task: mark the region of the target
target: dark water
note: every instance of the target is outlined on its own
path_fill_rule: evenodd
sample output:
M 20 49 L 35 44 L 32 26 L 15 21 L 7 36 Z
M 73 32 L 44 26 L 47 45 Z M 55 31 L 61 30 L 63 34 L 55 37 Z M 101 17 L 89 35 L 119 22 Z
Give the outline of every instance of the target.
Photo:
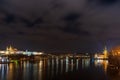
M 108 67 L 109 65 L 108 61 L 106 60 L 98 60 L 84 59 L 78 60 L 78 59 L 74 61 L 75 60 L 71 60 L 65 59 L 66 60 L 60 59 L 52 59 L 50 60 L 41 60 L 38 62 L 31 62 L 27 61 L 16 63 L 4 64 L 0 64 L 0 80 L 120 80 L 120 73 L 112 68 L 112 69 Z

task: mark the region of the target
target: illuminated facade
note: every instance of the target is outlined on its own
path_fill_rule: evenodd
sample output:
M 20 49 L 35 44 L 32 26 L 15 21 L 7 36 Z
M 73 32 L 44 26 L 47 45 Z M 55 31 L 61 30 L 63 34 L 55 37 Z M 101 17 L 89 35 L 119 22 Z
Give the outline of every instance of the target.
M 116 66 L 120 67 L 120 46 L 118 46 L 113 48 L 112 48 L 109 55 L 109 63 Z
M 103 51 L 103 53 L 99 54 L 98 53 L 94 55 L 94 58 L 97 59 L 108 59 L 108 52 L 106 46 Z
M 116 47 L 111 49 L 110 53 L 112 54 L 110 55 L 116 56 L 120 56 L 120 46 L 118 46 Z
M 13 54 L 17 52 L 17 49 L 12 47 L 12 46 L 8 47 L 6 49 L 6 54 Z

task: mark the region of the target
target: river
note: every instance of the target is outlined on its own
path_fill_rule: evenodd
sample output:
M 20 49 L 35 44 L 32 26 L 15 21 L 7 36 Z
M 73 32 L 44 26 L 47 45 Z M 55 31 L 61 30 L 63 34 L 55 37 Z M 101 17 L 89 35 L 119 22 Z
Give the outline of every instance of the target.
M 120 76 L 119 69 L 115 69 L 107 67 L 109 66 L 109 62 L 106 60 L 95 60 L 87 58 L 88 59 L 77 59 L 76 61 L 65 59 L 66 60 L 60 59 L 41 60 L 37 62 L 32 62 L 26 61 L 14 63 L 4 64 L 0 64 L 0 80 L 120 80 Z

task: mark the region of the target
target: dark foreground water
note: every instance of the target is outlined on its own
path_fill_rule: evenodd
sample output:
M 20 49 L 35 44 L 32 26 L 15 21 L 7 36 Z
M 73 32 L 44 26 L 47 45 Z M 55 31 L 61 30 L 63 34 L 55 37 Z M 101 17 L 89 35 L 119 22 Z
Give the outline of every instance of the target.
M 109 64 L 107 60 L 99 60 L 83 59 L 79 60 L 77 59 L 76 61 L 65 59 L 66 60 L 60 59 L 53 59 L 51 60 L 42 60 L 38 62 L 31 62 L 27 61 L 16 63 L 4 64 L 0 64 L 0 80 L 120 80 L 120 75 L 119 70 L 113 69 L 114 68 L 109 68 Z

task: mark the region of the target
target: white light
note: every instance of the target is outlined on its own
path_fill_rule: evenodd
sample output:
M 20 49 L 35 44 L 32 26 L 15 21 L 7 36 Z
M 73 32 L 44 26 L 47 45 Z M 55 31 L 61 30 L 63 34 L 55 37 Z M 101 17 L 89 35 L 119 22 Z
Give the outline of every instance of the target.
M 43 54 L 43 52 L 33 52 L 34 55 L 39 55 Z
M 43 52 L 39 52 L 39 54 L 43 54 Z
M 2 62 L 4 62 L 4 59 L 2 59 Z
M 37 52 L 33 52 L 34 55 L 39 54 Z
M 5 53 L 5 51 L 0 51 L 0 53 Z

